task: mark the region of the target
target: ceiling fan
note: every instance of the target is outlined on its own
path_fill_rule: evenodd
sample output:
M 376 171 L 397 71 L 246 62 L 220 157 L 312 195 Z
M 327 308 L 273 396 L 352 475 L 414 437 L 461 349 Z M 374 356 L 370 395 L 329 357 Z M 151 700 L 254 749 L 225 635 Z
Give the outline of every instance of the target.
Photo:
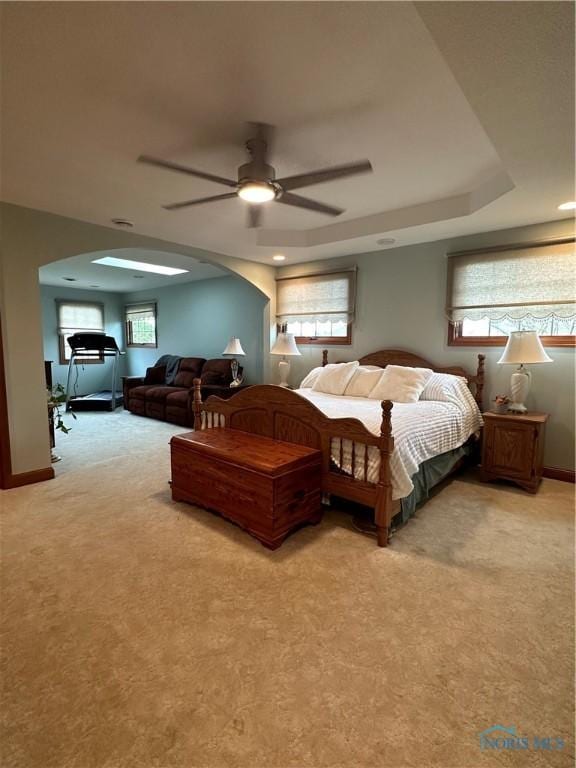
M 345 210 L 294 194 L 292 190 L 372 171 L 371 163 L 366 160 L 277 179 L 275 168 L 267 162 L 272 132 L 271 126 L 260 123 L 250 124 L 255 133 L 245 144 L 250 160 L 238 168 L 237 181 L 190 168 L 179 164 L 145 155 L 138 157 L 139 162 L 183 173 L 218 183 L 233 189 L 231 192 L 202 198 L 174 203 L 163 206 L 166 210 L 177 210 L 196 205 L 239 197 L 249 203 L 248 227 L 260 227 L 261 217 L 261 204 L 269 202 L 276 202 L 333 216 L 339 216 Z

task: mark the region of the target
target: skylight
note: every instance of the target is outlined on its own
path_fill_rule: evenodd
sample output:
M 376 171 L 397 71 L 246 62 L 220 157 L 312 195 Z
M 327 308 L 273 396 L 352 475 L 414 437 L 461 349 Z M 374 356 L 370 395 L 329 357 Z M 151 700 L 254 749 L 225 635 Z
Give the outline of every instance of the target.
M 141 271 L 170 276 L 187 273 L 188 269 L 176 268 L 162 265 L 158 265 L 113 257 L 104 257 L 92 261 L 92 263 L 132 270 Z

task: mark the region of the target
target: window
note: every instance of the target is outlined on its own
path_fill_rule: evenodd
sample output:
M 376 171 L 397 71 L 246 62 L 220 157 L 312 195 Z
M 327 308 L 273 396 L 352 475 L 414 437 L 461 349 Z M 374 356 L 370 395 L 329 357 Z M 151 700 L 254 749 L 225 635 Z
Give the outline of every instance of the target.
M 277 282 L 277 319 L 279 326 L 286 325 L 287 332 L 295 335 L 297 344 L 351 344 L 351 327 L 354 315 L 355 299 L 356 269 L 345 271 L 288 278 L 279 278 Z
M 104 332 L 104 308 L 101 303 L 74 301 L 56 300 L 57 309 L 60 364 L 68 364 L 71 356 L 71 349 L 67 341 L 68 337 L 78 332 Z M 77 356 L 75 363 L 102 363 L 105 359 L 101 357 L 82 358 Z
M 560 240 L 513 246 L 451 255 L 448 261 L 448 289 L 447 312 L 449 320 L 448 343 L 454 345 L 484 345 L 503 346 L 512 330 L 536 330 L 547 346 L 566 346 L 576 344 L 576 254 L 573 237 Z
M 153 301 L 147 303 L 133 304 L 126 306 L 126 314 L 125 318 L 126 330 L 126 340 L 127 346 L 134 347 L 157 347 L 156 305 Z

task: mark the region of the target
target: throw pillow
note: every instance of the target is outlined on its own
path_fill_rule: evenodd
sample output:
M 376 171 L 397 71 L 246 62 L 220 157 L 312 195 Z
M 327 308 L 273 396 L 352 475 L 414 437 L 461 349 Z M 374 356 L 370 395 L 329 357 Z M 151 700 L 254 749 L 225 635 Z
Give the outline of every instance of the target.
M 312 388 L 318 377 L 324 368 L 321 366 L 312 369 L 304 378 L 301 383 L 299 388 Z
M 354 372 L 352 377 L 349 382 L 344 393 L 346 396 L 363 397 L 369 397 L 370 393 L 378 383 L 384 372 L 383 368 L 377 368 L 374 370 L 359 366 Z
M 312 387 L 312 390 L 329 394 L 338 395 L 343 395 L 347 386 L 355 371 L 359 365 L 358 360 L 353 362 L 330 365 L 324 367 Z
M 379 381 L 369 395 L 370 399 L 389 400 L 399 403 L 413 403 L 417 402 L 428 380 L 434 372 L 430 369 L 388 365 Z

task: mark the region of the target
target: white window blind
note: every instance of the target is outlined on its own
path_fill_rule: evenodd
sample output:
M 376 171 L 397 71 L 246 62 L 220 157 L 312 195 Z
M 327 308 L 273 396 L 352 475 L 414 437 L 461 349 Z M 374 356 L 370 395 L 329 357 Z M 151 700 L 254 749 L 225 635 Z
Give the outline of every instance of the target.
M 58 333 L 65 336 L 69 336 L 76 332 L 88 331 L 97 332 L 104 332 L 104 309 L 102 304 L 98 303 L 63 301 L 57 301 L 58 325 Z
M 277 282 L 277 318 L 280 323 L 315 321 L 343 321 L 347 323 L 354 319 L 356 270 L 345 271 L 290 278 L 280 278 Z
M 448 263 L 448 280 L 447 313 L 452 322 L 475 321 L 487 318 L 491 321 L 508 320 L 541 320 L 547 318 L 567 320 L 576 318 L 576 252 L 574 242 L 541 244 L 493 252 L 455 255 L 450 257 Z
M 58 332 L 60 339 L 60 363 L 63 364 L 69 361 L 71 356 L 71 349 L 67 341 L 68 337 L 78 332 L 104 332 L 104 307 L 102 303 L 61 300 L 56 300 Z M 77 362 L 101 362 L 93 357 L 77 358 Z

